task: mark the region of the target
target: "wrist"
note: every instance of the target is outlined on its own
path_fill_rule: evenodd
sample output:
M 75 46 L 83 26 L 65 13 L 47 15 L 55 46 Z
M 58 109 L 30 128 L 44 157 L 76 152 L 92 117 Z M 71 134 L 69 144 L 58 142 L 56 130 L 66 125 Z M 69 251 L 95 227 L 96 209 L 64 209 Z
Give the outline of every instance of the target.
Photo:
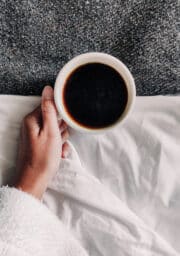
M 38 199 L 41 199 L 44 193 L 47 188 L 49 180 L 48 179 L 46 176 L 47 175 L 42 174 L 40 175 L 38 171 L 38 176 L 30 175 L 26 170 L 26 175 L 20 177 L 19 181 L 17 182 L 15 186 L 17 189 L 22 190 L 22 191 L 30 194 Z

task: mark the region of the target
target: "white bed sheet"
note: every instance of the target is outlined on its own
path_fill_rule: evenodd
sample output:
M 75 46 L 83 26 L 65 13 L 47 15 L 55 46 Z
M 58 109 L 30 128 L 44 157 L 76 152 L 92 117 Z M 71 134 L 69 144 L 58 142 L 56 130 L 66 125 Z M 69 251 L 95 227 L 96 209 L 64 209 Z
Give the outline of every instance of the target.
M 62 161 L 61 170 L 57 174 L 44 197 L 44 202 L 63 222 L 86 249 L 90 256 L 119 256 L 129 255 L 133 256 L 180 255 L 180 96 L 157 96 L 155 97 L 138 97 L 132 115 L 122 127 L 118 127 L 104 134 L 94 135 L 81 134 L 71 130 L 71 139 L 72 153 L 67 160 Z M 5 184 L 15 176 L 15 163 L 20 124 L 23 116 L 40 103 L 40 97 L 10 96 L 0 95 L 0 184 Z

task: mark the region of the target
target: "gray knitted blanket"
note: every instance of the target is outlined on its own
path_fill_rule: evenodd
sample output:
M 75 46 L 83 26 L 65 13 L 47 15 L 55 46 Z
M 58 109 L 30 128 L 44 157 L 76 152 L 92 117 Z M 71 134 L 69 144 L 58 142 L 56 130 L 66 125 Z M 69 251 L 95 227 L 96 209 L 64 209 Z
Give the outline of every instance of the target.
M 176 0 L 71 0 L 0 0 L 0 7 L 0 93 L 10 94 L 35 95 L 39 95 L 44 85 L 49 84 L 53 85 L 57 74 L 63 64 L 76 55 L 82 53 L 90 51 L 100 51 L 112 54 L 120 59 L 128 66 L 135 78 L 138 95 L 172 94 L 180 92 L 180 85 L 177 78 L 178 73 L 177 34 L 177 30 L 175 21 L 176 17 Z

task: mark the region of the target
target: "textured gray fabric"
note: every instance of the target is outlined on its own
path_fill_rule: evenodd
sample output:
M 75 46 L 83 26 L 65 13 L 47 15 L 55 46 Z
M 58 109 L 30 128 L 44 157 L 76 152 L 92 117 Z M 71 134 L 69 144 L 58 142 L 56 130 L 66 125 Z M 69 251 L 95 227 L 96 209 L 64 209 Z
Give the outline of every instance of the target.
M 15 94 L 39 94 L 45 84 L 49 83 L 53 85 L 56 75 L 63 64 L 75 55 L 89 51 L 102 51 L 112 54 L 120 59 L 129 67 L 133 74 L 136 82 L 138 95 L 170 94 L 180 92 L 180 84 L 178 84 L 177 74 L 178 70 L 177 35 L 175 20 L 177 3 L 173 0 L 65 0 L 0 0 L 0 78 L 1 82 L 0 89 L 0 93 Z

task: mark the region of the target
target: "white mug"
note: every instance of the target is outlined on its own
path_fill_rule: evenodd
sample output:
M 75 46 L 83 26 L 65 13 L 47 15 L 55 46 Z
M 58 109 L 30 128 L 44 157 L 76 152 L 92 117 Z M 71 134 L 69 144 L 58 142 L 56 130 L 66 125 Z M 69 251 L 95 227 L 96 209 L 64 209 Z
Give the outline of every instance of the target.
M 132 75 L 128 69 L 121 61 L 114 57 L 108 54 L 97 52 L 92 52 L 83 54 L 77 56 L 69 61 L 60 71 L 56 79 L 54 93 L 55 104 L 60 115 L 69 126 L 79 131 L 84 132 L 95 133 L 104 131 L 109 129 L 115 126 L 115 125 L 124 123 L 124 122 L 132 111 L 135 100 L 136 94 L 136 90 L 134 80 Z M 63 90 L 67 80 L 70 75 L 75 70 L 80 66 L 84 65 L 89 63 L 101 63 L 110 66 L 118 72 L 125 82 L 128 93 L 128 98 L 127 103 L 125 109 L 123 113 L 116 122 L 109 126 L 101 128 L 91 128 L 81 125 L 70 117 L 63 103 Z

